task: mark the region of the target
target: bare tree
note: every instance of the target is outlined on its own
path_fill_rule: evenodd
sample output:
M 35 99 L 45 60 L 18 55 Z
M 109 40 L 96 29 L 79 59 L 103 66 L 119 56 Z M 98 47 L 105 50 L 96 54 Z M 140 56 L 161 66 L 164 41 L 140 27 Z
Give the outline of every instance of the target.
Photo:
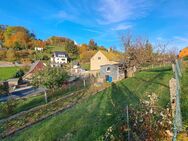
M 123 54 L 121 59 L 121 63 L 123 64 L 124 75 L 126 79 L 127 76 L 127 68 L 130 67 L 129 57 L 127 53 L 129 48 L 131 48 L 131 44 L 132 40 L 131 42 L 132 37 L 130 33 L 129 33 L 125 35 L 122 35 L 121 38 L 123 50 Z
M 127 69 L 128 68 L 135 66 L 136 67 L 140 67 L 149 63 L 151 63 L 151 61 L 153 57 L 153 51 L 152 46 L 149 42 L 148 40 L 144 40 L 140 37 L 138 37 L 134 40 L 129 32 L 128 34 L 122 35 L 121 38 L 123 49 L 123 53 L 122 62 L 125 74 L 125 78 L 126 77 Z
M 157 64 L 166 64 L 173 63 L 177 57 L 177 48 L 175 47 L 171 48 L 173 47 L 169 47 L 170 43 L 168 42 L 166 42 L 158 41 L 156 45 L 155 46 L 155 51 L 156 51 L 155 55 L 154 59 L 155 57 L 154 63 Z

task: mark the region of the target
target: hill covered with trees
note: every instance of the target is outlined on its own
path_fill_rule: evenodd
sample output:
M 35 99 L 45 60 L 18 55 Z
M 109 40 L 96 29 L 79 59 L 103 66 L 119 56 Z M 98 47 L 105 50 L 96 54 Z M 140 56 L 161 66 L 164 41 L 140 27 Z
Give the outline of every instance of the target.
M 38 39 L 34 33 L 30 31 L 26 28 L 21 26 L 16 26 L 0 25 L 0 60 L 13 62 L 16 61 L 22 63 L 28 63 L 32 62 L 36 60 L 48 60 L 50 57 L 53 51 L 65 51 L 74 59 L 80 59 L 84 61 L 81 61 L 88 64 L 89 60 L 94 53 L 99 49 L 106 50 L 106 48 L 102 46 L 98 46 L 96 42 L 95 41 L 91 39 L 88 44 L 77 45 L 74 41 L 70 39 L 65 37 L 53 36 L 45 40 Z M 35 47 L 39 47 L 44 49 L 44 52 L 40 52 L 40 53 L 35 51 Z

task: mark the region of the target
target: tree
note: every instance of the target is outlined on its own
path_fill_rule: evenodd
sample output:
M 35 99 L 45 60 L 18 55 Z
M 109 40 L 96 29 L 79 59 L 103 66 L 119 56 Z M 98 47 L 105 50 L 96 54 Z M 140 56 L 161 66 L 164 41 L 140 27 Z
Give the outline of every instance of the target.
M 95 42 L 92 38 L 89 42 L 89 45 L 88 45 L 91 50 L 97 50 L 97 43 L 95 43 Z
M 88 45 L 84 44 L 82 44 L 79 48 L 79 53 L 81 54 L 88 51 L 89 49 Z
M 152 44 L 148 41 L 150 40 L 147 40 L 145 46 L 146 62 L 151 63 L 153 62 L 153 49 Z
M 89 63 L 91 58 L 91 57 L 97 52 L 92 50 L 90 51 L 85 52 L 81 54 L 80 55 L 80 60 L 84 63 Z
M 39 71 L 39 72 L 35 74 L 32 80 L 32 84 L 35 86 L 39 87 L 40 86 L 45 87 L 52 90 L 53 91 L 57 88 L 61 87 L 64 81 L 66 81 L 68 78 L 68 73 L 63 69 L 59 67 L 51 67 L 50 66 L 46 67 L 43 71 Z
M 69 39 L 64 37 L 63 37 L 54 36 L 50 37 L 47 41 L 49 45 L 58 46 L 63 46 L 65 42 L 71 42 L 75 43 L 73 41 Z
M 46 60 L 46 61 L 50 59 L 51 58 L 46 55 L 43 55 L 42 60 Z
M 0 50 L 0 60 L 4 60 L 6 57 L 6 52 L 8 51 L 4 50 Z
M 0 24 L 0 41 L 1 43 L 4 42 L 4 29 Z
M 65 50 L 69 53 L 73 55 L 78 55 L 78 47 L 73 43 L 75 42 L 65 42 Z
M 130 53 L 128 53 L 128 49 L 129 51 L 131 47 L 132 37 L 129 33 L 125 35 L 122 35 L 121 39 L 122 41 L 123 51 L 123 55 L 121 61 L 123 65 L 124 75 L 126 79 L 127 75 L 127 69 L 131 66 L 130 59 L 130 55 L 129 57 Z
M 20 78 L 21 77 L 25 75 L 23 74 L 25 74 L 23 70 L 20 69 L 20 70 L 16 72 L 16 78 Z
M 36 47 L 45 48 L 46 44 L 46 42 L 41 40 L 32 40 L 31 43 L 31 47 L 34 48 Z
M 6 57 L 8 61 L 15 61 L 16 59 L 16 52 L 14 50 L 10 49 L 6 52 Z
M 25 49 L 30 48 L 29 43 L 30 41 L 34 39 L 34 35 L 27 30 L 26 28 L 18 26 L 8 26 L 4 32 L 4 46 L 8 48 L 13 48 L 21 50 L 19 49 Z
M 125 76 L 126 78 L 126 73 L 127 68 L 133 67 L 133 66 L 137 67 L 141 67 L 146 65 L 150 65 L 153 64 L 153 54 L 154 56 L 152 44 L 147 40 L 143 40 L 142 38 L 138 37 L 134 39 L 133 39 L 131 34 L 129 33 L 127 34 L 122 36 L 122 42 L 124 53 L 122 60 L 123 66 L 123 68 L 125 72 Z

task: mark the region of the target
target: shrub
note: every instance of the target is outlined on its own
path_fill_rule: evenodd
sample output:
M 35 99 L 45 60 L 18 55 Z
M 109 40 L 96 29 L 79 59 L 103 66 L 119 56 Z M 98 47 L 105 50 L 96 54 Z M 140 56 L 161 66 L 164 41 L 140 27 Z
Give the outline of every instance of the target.
M 0 60 L 4 60 L 6 57 L 6 50 L 0 50 Z
M 0 108 L 3 113 L 7 115 L 9 115 L 13 113 L 15 108 L 16 104 L 15 100 L 12 98 L 10 98 L 7 100 L 8 101 L 0 105 Z
M 0 84 L 0 95 L 3 94 L 7 93 L 8 89 L 8 87 L 4 86 L 6 85 Z
M 16 59 L 16 52 L 14 51 L 15 50 L 9 49 L 6 53 L 7 60 L 10 61 L 15 61 Z
M 16 72 L 16 76 L 14 77 L 19 78 L 21 77 L 25 75 L 23 74 L 25 74 L 23 70 L 20 69 L 20 70 Z
M 46 55 L 44 55 L 42 59 L 43 60 L 49 60 L 50 58 Z

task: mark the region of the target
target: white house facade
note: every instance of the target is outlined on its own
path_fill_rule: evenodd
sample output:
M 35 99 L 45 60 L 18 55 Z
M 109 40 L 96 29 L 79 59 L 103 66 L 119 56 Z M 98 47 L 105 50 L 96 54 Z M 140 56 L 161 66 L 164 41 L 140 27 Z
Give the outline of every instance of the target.
M 68 62 L 68 58 L 69 60 L 68 54 L 65 52 L 54 52 L 51 58 L 51 66 L 62 66 L 63 64 L 67 64 Z
M 41 47 L 35 47 L 35 51 L 42 51 L 45 50 Z

